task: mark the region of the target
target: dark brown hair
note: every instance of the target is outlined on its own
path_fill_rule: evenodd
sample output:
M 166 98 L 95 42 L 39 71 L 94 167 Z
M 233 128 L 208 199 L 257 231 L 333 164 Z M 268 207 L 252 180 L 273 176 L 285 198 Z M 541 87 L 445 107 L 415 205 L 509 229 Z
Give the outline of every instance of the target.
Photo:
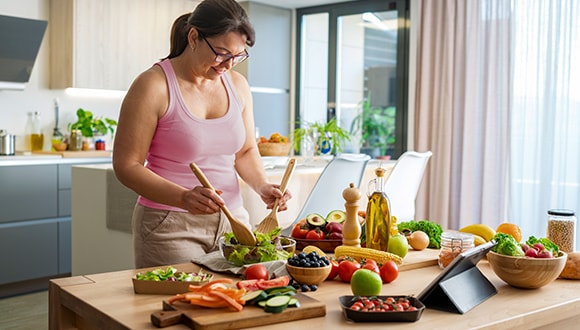
M 204 0 L 196 7 L 192 13 L 187 13 L 180 16 L 174 21 L 171 31 L 170 43 L 171 41 L 170 53 L 166 58 L 170 59 L 179 55 L 185 50 L 188 45 L 188 35 L 190 28 L 195 27 L 199 32 L 198 39 L 201 40 L 202 36 L 207 37 L 224 34 L 230 32 L 237 32 L 246 36 L 246 44 L 251 47 L 255 42 L 255 32 L 250 22 L 246 12 L 235 0 Z

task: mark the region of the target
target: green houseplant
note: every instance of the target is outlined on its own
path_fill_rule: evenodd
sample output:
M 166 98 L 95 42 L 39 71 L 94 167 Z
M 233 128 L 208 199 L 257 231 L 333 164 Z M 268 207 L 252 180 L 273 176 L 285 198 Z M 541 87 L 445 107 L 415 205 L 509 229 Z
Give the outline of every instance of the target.
M 300 143 L 305 134 L 312 131 L 317 140 L 318 151 L 325 138 L 330 140 L 331 154 L 337 154 L 341 152 L 346 141 L 350 141 L 350 133 L 337 125 L 336 117 L 327 122 L 322 122 L 308 123 L 303 127 L 295 129 L 293 133 L 293 148 L 297 153 L 300 149 Z
M 394 144 L 395 140 L 395 127 L 396 109 L 394 106 L 384 107 L 371 106 L 370 96 L 361 102 L 361 111 L 353 120 L 351 125 L 350 134 L 355 135 L 360 133 L 361 149 L 378 149 L 381 156 L 384 155 L 388 147 Z
M 117 121 L 109 118 L 95 117 L 92 112 L 81 108 L 79 108 L 76 113 L 77 117 L 77 122 L 69 124 L 69 131 L 76 130 L 80 130 L 83 137 L 91 138 L 96 134 L 106 135 L 108 131 L 112 136 L 117 125 Z

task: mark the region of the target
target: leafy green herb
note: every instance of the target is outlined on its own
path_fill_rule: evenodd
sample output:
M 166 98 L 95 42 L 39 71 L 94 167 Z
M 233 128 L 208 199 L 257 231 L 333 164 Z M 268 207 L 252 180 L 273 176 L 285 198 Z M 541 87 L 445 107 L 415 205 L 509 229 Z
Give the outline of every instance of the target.
M 545 247 L 543 248 L 551 252 L 554 257 L 558 257 L 559 255 L 559 248 L 557 245 L 547 238 L 537 238 L 533 236 L 530 236 L 526 242 L 527 246 L 533 247 L 535 243 L 540 243 Z
M 430 242 L 429 243 L 428 248 L 436 249 L 440 248 L 441 242 L 441 235 L 443 231 L 442 227 L 438 224 L 427 220 L 421 220 L 419 221 L 412 220 L 405 222 L 401 222 L 396 225 L 400 233 L 401 232 L 408 230 L 412 232 L 417 231 L 422 231 L 426 233 L 429 237 Z
M 492 251 L 502 255 L 513 256 L 524 256 L 525 254 L 520 244 L 516 241 L 514 237 L 508 234 L 499 232 L 491 239 L 498 243 L 492 248 Z

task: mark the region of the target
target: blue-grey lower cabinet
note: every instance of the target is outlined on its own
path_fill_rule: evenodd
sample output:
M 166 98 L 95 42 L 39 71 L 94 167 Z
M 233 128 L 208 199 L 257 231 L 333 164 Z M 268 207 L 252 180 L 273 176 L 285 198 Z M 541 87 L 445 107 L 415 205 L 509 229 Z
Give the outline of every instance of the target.
M 42 164 L 10 165 L 0 165 L 0 298 L 7 296 L 47 289 L 49 278 L 69 276 L 71 272 L 71 199 L 70 193 L 71 185 L 71 169 L 73 165 L 104 163 L 108 161 L 105 159 L 92 161 Z

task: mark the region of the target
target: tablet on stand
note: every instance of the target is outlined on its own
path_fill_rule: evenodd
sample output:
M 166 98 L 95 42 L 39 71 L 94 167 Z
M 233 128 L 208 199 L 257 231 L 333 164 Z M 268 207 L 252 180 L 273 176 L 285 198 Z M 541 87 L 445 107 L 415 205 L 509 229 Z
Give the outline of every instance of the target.
M 417 297 L 426 307 L 441 310 L 463 314 L 497 293 L 497 289 L 493 285 L 481 272 L 476 266 L 477 262 L 491 250 L 497 243 L 493 241 L 490 241 L 458 255 Z

